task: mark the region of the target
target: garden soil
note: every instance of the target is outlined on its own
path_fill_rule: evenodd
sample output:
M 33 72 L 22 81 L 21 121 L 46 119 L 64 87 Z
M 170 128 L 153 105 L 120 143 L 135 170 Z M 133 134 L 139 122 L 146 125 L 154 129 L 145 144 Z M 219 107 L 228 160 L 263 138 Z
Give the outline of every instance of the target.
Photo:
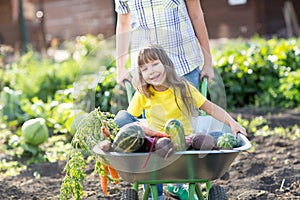
M 211 183 L 221 186 L 225 189 L 229 199 L 268 199 L 272 200 L 277 199 L 300 199 L 300 139 L 292 140 L 279 136 L 269 136 L 265 137 L 259 136 L 254 137 L 252 134 L 248 136 L 254 146 L 250 151 L 241 152 L 234 161 L 226 173 L 219 179 Z M 61 184 L 64 177 L 64 170 L 65 162 L 58 162 L 54 163 L 47 163 L 30 165 L 27 171 L 18 176 L 5 178 L 0 178 L 0 199 L 23 199 L 21 200 L 59 199 L 59 193 Z M 287 127 L 291 127 L 295 124 L 300 125 L 300 110 L 287 110 L 283 111 L 273 110 L 264 110 L 242 109 L 231 113 L 235 117 L 241 113 L 242 118 L 251 119 L 257 116 L 264 116 L 268 121 L 270 127 L 276 127 L 280 126 Z M 116 186 L 112 184 L 108 185 L 110 196 L 106 198 L 101 191 L 100 181 L 99 177 L 93 174 L 93 163 L 85 170 L 88 175 L 84 186 L 87 196 L 83 199 L 120 199 L 120 191 L 131 186 L 129 183 L 122 181 Z M 40 178 L 36 179 L 33 175 L 34 171 L 40 173 Z

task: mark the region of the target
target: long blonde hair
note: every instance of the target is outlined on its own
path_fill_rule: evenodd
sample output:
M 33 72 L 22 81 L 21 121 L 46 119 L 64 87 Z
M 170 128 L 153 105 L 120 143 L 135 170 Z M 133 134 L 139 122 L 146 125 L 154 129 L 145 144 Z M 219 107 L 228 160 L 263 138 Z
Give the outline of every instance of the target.
M 137 61 L 138 67 L 136 74 L 133 80 L 133 84 L 137 91 L 138 91 L 149 99 L 153 95 L 149 89 L 150 84 L 146 83 L 144 79 L 140 67 L 152 61 L 159 60 L 163 65 L 167 74 L 165 83 L 167 87 L 171 87 L 174 91 L 175 101 L 179 109 L 182 110 L 178 103 L 178 95 L 180 96 L 189 114 L 193 114 L 195 110 L 194 101 L 191 94 L 190 88 L 186 80 L 177 75 L 174 65 L 172 61 L 169 57 L 166 52 L 161 46 L 157 45 L 151 45 L 143 49 L 139 52 Z M 179 90 L 179 94 L 177 94 L 178 92 Z

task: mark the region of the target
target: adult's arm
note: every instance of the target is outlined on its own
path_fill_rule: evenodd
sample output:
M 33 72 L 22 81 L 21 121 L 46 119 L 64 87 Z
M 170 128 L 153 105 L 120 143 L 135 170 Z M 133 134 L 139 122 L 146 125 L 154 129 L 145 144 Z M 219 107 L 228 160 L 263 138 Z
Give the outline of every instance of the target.
M 125 68 L 128 53 L 130 40 L 131 24 L 131 18 L 130 13 L 126 13 L 128 14 L 118 14 L 118 19 L 116 27 L 116 51 L 117 49 L 116 56 L 117 76 L 117 81 L 118 83 L 123 85 L 123 80 L 126 79 L 131 80 L 131 79 L 127 70 L 126 67 Z
M 207 30 L 204 18 L 203 12 L 201 7 L 200 0 L 186 0 L 186 4 L 191 22 L 193 26 L 195 33 L 196 36 L 201 47 L 204 59 L 204 64 L 201 73 L 200 79 L 203 80 L 201 79 L 205 76 L 209 77 L 208 78 L 209 83 L 213 78 L 214 77 L 214 73 L 212 64 L 212 60 L 209 43 L 209 39 Z

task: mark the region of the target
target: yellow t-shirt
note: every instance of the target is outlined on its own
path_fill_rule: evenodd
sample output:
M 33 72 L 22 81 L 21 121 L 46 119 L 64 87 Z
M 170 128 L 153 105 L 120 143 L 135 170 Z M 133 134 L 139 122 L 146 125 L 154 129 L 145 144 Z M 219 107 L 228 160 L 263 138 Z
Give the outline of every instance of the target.
M 183 105 L 182 99 L 178 96 L 179 92 L 178 90 L 177 94 L 177 100 L 181 110 L 177 106 L 175 99 L 174 92 L 170 87 L 166 90 L 161 92 L 155 91 L 151 85 L 150 90 L 154 95 L 149 98 L 146 97 L 140 93 L 136 92 L 133 97 L 128 108 L 128 112 L 132 114 L 133 116 L 138 117 L 142 114 L 143 110 L 145 110 L 145 114 L 147 121 L 149 127 L 155 130 L 164 131 L 164 127 L 166 122 L 170 119 L 175 119 L 179 120 L 183 124 L 184 130 L 186 135 L 189 135 L 193 133 L 192 120 L 192 116 L 188 115 L 187 109 Z M 206 99 L 196 88 L 189 84 L 190 91 L 195 103 L 194 107 L 198 108 L 202 106 Z

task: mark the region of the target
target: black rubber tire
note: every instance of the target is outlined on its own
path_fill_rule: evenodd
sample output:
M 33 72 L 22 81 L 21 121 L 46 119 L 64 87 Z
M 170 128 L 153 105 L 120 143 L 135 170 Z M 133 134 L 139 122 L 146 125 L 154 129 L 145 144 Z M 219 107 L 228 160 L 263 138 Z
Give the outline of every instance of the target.
M 136 200 L 140 199 L 138 197 L 138 193 L 133 189 L 126 189 L 122 191 L 121 194 L 121 200 Z
M 210 190 L 209 192 L 208 199 L 209 200 L 228 200 L 228 198 L 226 194 L 226 190 L 220 186 L 216 185 L 213 185 Z

